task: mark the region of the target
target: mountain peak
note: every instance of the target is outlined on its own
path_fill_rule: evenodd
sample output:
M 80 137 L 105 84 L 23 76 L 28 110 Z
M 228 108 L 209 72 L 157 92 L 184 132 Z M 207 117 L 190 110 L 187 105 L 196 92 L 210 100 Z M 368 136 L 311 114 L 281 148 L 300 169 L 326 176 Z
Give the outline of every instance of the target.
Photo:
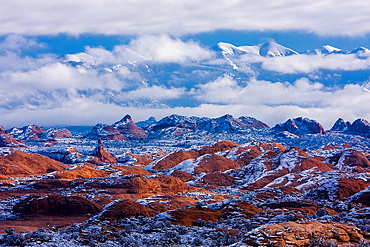
M 312 134 L 324 134 L 326 133 L 322 125 L 315 120 L 301 117 L 300 117 L 292 119 L 288 119 L 285 123 L 277 124 L 272 129 L 272 130 L 279 131 L 287 131 L 293 134 L 299 135 Z
M 288 56 L 296 54 L 298 54 L 298 53 L 291 49 L 283 46 L 274 42 L 267 42 L 263 44 L 262 44 L 259 51 L 259 55 L 264 56 L 274 57 L 281 56 Z

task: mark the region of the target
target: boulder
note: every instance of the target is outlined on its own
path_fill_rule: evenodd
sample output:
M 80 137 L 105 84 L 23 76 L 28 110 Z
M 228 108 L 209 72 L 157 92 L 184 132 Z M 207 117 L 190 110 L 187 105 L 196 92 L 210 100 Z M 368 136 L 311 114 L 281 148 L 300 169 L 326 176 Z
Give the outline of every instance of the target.
M 41 214 L 64 215 L 77 215 L 96 214 L 102 210 L 101 206 L 85 198 L 77 196 L 50 195 L 49 195 L 45 196 L 27 196 L 23 198 L 17 203 L 14 205 L 13 210 L 14 213 L 29 214 Z
M 98 219 L 109 220 L 118 220 L 126 218 L 136 217 L 141 216 L 148 217 L 152 217 L 156 215 L 156 211 L 152 209 L 142 205 L 139 203 L 135 201 L 126 199 L 127 200 L 118 200 L 111 203 L 104 208 L 101 214 L 100 213 Z
M 265 225 L 260 227 L 255 230 L 248 233 L 245 237 L 244 242 L 252 246 L 307 246 L 315 239 L 320 238 L 325 241 L 334 241 L 341 245 L 350 245 L 358 243 L 363 236 L 360 229 L 354 226 L 339 223 L 331 222 L 307 221 L 301 222 L 287 222 L 276 224 Z

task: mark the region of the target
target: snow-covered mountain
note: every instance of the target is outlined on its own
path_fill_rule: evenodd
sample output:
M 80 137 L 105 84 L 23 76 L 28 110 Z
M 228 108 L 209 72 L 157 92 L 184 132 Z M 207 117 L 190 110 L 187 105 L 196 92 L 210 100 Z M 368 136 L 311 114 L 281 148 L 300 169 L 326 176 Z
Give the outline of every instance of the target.
M 305 51 L 304 54 L 313 55 L 317 55 L 324 54 L 322 55 L 335 54 L 345 54 L 349 53 L 345 51 L 335 47 L 329 45 L 325 45 L 322 47 L 317 49 Z
M 226 43 L 221 42 L 217 44 L 217 46 L 221 51 L 224 56 L 237 55 L 245 55 L 245 54 L 262 56 L 267 57 L 288 56 L 297 54 L 299 53 L 289 48 L 283 46 L 274 42 L 267 42 L 265 43 L 252 46 L 240 46 L 238 47 L 228 43 Z
M 226 75 L 236 80 L 239 86 L 244 86 L 250 79 L 277 82 L 292 83 L 302 78 L 308 78 L 328 86 L 342 86 L 349 83 L 360 84 L 370 77 L 370 70 L 361 65 L 370 55 L 368 48 L 360 47 L 351 51 L 347 51 L 328 45 L 313 50 L 300 53 L 275 42 L 268 42 L 260 44 L 236 46 L 229 43 L 221 42 L 209 49 L 208 53 L 212 55 L 196 61 L 159 61 L 143 57 L 135 52 L 127 50 L 107 52 L 101 54 L 97 52 L 90 52 L 66 55 L 65 64 L 96 73 L 101 81 L 114 79 L 120 86 L 110 90 L 98 89 L 79 93 L 89 96 L 97 94 L 103 103 L 111 103 L 123 106 L 135 107 L 164 108 L 182 106 L 189 106 L 193 107 L 205 103 L 198 97 L 192 97 L 194 88 L 198 88 Z M 344 66 L 330 66 L 331 61 L 337 57 L 341 60 L 340 64 L 357 59 L 361 69 Z M 315 66 L 316 61 L 321 66 Z M 174 98 L 170 95 L 180 95 Z M 190 97 L 186 92 L 191 92 Z M 326 62 L 325 56 L 329 56 Z M 282 62 L 287 63 L 286 67 Z

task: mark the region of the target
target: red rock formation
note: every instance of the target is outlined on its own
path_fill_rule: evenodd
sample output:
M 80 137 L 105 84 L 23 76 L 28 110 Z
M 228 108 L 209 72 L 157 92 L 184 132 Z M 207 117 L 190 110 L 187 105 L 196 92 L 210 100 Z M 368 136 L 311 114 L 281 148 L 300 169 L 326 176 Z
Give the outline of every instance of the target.
M 128 139 L 143 139 L 147 138 L 147 133 L 142 129 L 137 126 L 136 125 L 133 121 L 130 115 L 127 115 L 119 121 L 113 124 L 112 126 L 115 128 Z
M 209 173 L 202 177 L 204 183 L 207 184 L 212 187 L 229 186 L 231 186 L 235 184 L 235 178 L 223 173 L 219 172 L 215 172 L 213 173 Z
M 50 195 L 42 197 L 34 196 L 29 196 L 23 200 L 18 203 L 14 205 L 13 210 L 15 213 L 30 214 L 42 214 L 65 215 L 76 215 L 95 214 L 101 211 L 102 207 L 99 205 L 82 197 L 76 196 L 51 195 Z
M 291 181 L 283 180 L 277 183 L 269 187 L 277 187 L 284 186 L 288 183 L 293 187 L 298 185 L 303 182 L 297 182 L 301 177 L 295 173 L 301 172 L 312 168 L 316 168 L 313 172 L 327 172 L 332 170 L 329 166 L 318 159 L 313 158 L 307 155 L 302 149 L 295 147 L 291 147 L 279 156 L 278 164 L 273 163 L 269 156 L 266 158 L 269 158 L 264 164 L 267 169 L 269 173 L 250 185 L 252 189 L 262 188 L 272 182 L 276 179 L 280 178 L 288 174 L 294 174 L 294 179 Z M 264 155 L 274 154 L 274 153 L 268 152 Z M 263 160 L 260 161 L 263 162 Z
M 366 156 L 362 153 L 354 150 L 347 150 L 345 151 L 330 158 L 329 157 L 329 162 L 334 165 L 336 169 L 342 169 L 345 167 L 359 167 L 364 168 L 366 169 L 370 167 L 370 162 Z
M 98 145 L 92 153 L 91 156 L 92 154 L 93 159 L 91 159 L 87 160 L 88 163 L 95 164 L 97 165 L 103 163 L 111 163 L 116 164 L 117 162 L 116 158 L 111 154 L 106 151 L 105 152 L 104 146 L 101 139 L 99 139 L 98 144 Z
M 231 169 L 235 169 L 240 168 L 240 165 L 233 161 L 222 156 L 217 155 L 213 154 L 215 155 L 206 155 L 204 158 L 203 156 L 201 162 L 199 162 L 198 167 L 194 167 L 194 174 L 207 173 L 215 172 L 220 171 L 225 171 Z
M 203 220 L 206 222 L 214 222 L 222 218 L 223 214 L 221 210 L 217 210 L 198 208 L 187 208 L 183 209 L 180 209 L 169 212 L 169 213 L 172 217 L 171 221 L 175 224 L 183 225 L 192 226 L 196 225 L 196 221 L 199 219 Z
M 108 171 L 97 169 L 91 166 L 91 165 L 82 164 L 77 166 L 72 169 L 69 169 L 62 171 L 57 172 L 54 176 L 55 178 L 72 180 L 80 178 L 104 177 L 105 177 L 115 172 L 113 171 Z
M 369 186 L 370 185 L 369 181 L 365 181 L 361 179 L 345 178 L 343 177 L 338 180 L 338 184 L 336 193 L 336 197 L 340 200 L 344 199 L 342 198 L 347 198 L 363 190 Z
M 256 207 L 252 204 L 244 201 L 237 201 L 239 202 L 232 203 L 228 205 L 227 204 L 227 208 L 224 208 L 223 211 L 225 216 L 227 216 L 228 213 L 239 212 L 245 215 L 246 218 L 251 218 L 259 214 L 262 210 Z
M 22 141 L 12 137 L 5 129 L 4 127 L 0 125 L 0 147 L 22 147 L 26 146 Z
M 124 179 L 120 180 L 116 180 L 112 183 L 110 182 L 106 183 L 102 180 L 86 182 L 85 186 L 90 188 L 94 188 L 115 189 L 119 194 L 119 198 L 135 199 L 135 200 L 159 194 L 166 194 L 171 195 L 175 194 L 179 192 L 185 192 L 189 190 L 189 187 L 182 181 L 178 178 L 172 177 L 170 176 L 159 175 L 150 177 L 136 176 L 128 177 Z
M 0 156 L 0 174 L 7 176 L 14 177 L 21 177 L 35 175 L 40 175 L 48 173 L 55 171 L 62 171 L 69 167 L 69 166 L 39 154 L 31 154 L 25 153 L 17 150 L 13 150 L 10 154 L 4 156 Z
M 233 149 L 233 148 L 238 146 L 237 144 L 231 141 L 220 141 L 222 142 L 218 142 L 211 146 L 210 147 L 208 146 L 203 147 L 198 151 L 200 155 L 209 154 L 213 154 L 219 152 L 224 152 Z
M 235 160 L 238 164 L 242 166 L 247 165 L 254 159 L 256 158 L 264 152 L 265 152 L 264 158 L 265 157 L 266 158 L 271 157 L 272 158 L 286 150 L 286 147 L 280 144 L 277 144 L 273 142 L 265 143 L 261 142 L 257 142 L 251 145 L 239 147 L 236 153 L 237 156 Z
M 199 157 L 199 153 L 196 151 L 186 151 L 180 150 L 165 157 L 156 163 L 153 169 L 158 171 L 159 170 L 164 170 L 169 169 L 174 167 L 180 163 L 188 159 L 194 159 L 198 157 Z
M 156 215 L 156 213 L 154 210 L 142 205 L 139 203 L 132 200 L 125 199 L 127 200 L 119 200 L 112 203 L 105 207 L 102 213 L 99 217 L 100 219 L 109 220 L 118 220 L 126 218 L 136 217 L 141 216 L 148 217 L 152 217 Z
M 186 182 L 195 178 L 190 174 L 188 172 L 176 170 L 174 171 L 173 171 L 170 175 L 174 177 L 176 177 L 180 179 L 184 182 Z
M 57 138 L 68 138 L 72 137 L 72 136 L 71 132 L 67 129 L 62 129 L 50 128 L 52 129 L 48 129 L 41 137 L 42 139 Z
M 119 166 L 114 165 L 109 167 L 116 171 L 120 171 L 123 175 L 134 175 L 149 176 L 153 175 L 153 174 L 147 171 L 141 167 L 137 166 Z
M 100 138 L 106 140 L 134 140 L 143 139 L 147 138 L 147 133 L 142 129 L 137 126 L 132 120 L 131 116 L 127 115 L 119 121 L 110 126 L 105 124 L 97 124 L 90 133 L 86 136 L 87 138 L 96 139 Z
M 358 228 L 350 225 L 332 222 L 323 222 L 313 221 L 309 222 L 305 221 L 306 222 L 288 222 L 277 224 L 264 225 L 256 230 L 249 233 L 244 241 L 252 246 L 260 246 L 264 245 L 271 246 L 308 246 L 310 241 L 316 238 L 321 238 L 326 241 L 333 240 L 342 245 L 358 243 L 363 236 Z
M 203 147 L 198 151 L 193 150 L 187 151 L 180 150 L 171 154 L 170 154 L 157 162 L 153 167 L 154 170 L 164 170 L 172 168 L 184 161 L 190 159 L 194 159 L 205 154 L 213 154 L 219 152 L 224 152 L 232 149 L 238 145 L 233 142 L 229 141 L 221 141 L 211 146 L 207 146 Z
M 39 125 L 31 124 L 33 125 L 28 125 L 21 128 L 22 129 L 13 128 L 9 131 L 9 135 L 10 134 L 14 137 L 19 139 L 29 141 L 33 140 L 37 140 L 45 133 L 45 129 L 41 126 L 37 126 Z
M 276 124 L 274 128 L 272 128 L 273 130 L 278 131 L 287 131 L 294 134 L 298 135 L 311 134 L 326 134 L 326 133 L 322 125 L 316 121 L 311 119 L 299 117 L 298 118 L 292 119 L 287 120 L 285 123 L 281 124 Z

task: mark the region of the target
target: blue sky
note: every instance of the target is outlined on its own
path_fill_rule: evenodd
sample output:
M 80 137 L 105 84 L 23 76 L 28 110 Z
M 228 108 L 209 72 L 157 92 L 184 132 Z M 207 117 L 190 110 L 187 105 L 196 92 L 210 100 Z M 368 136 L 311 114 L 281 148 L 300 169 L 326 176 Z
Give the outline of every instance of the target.
M 370 48 L 370 2 L 366 0 L 301 0 L 262 0 L 257 2 L 252 0 L 208 1 L 183 0 L 175 1 L 83 0 L 77 1 L 16 0 L 3 2 L 0 11 L 0 111 L 2 117 L 0 124 L 8 128 L 34 123 L 46 126 L 57 125 L 93 125 L 98 122 L 111 123 L 130 113 L 136 121 L 143 120 L 152 115 L 159 118 L 172 113 L 215 117 L 229 113 L 236 116 L 247 115 L 256 117 L 271 125 L 293 117 L 302 116 L 317 119 L 328 128 L 339 116 L 351 121 L 361 117 L 370 119 L 370 111 L 367 106 L 370 101 L 369 90 L 370 60 L 367 56 L 343 55 L 314 56 L 298 55 L 287 58 L 267 58 L 252 56 L 234 57 L 230 60 L 222 59 L 211 48 L 219 42 L 226 42 L 238 46 L 250 46 L 272 41 L 299 52 L 319 48 L 327 44 L 349 51 L 361 46 Z

